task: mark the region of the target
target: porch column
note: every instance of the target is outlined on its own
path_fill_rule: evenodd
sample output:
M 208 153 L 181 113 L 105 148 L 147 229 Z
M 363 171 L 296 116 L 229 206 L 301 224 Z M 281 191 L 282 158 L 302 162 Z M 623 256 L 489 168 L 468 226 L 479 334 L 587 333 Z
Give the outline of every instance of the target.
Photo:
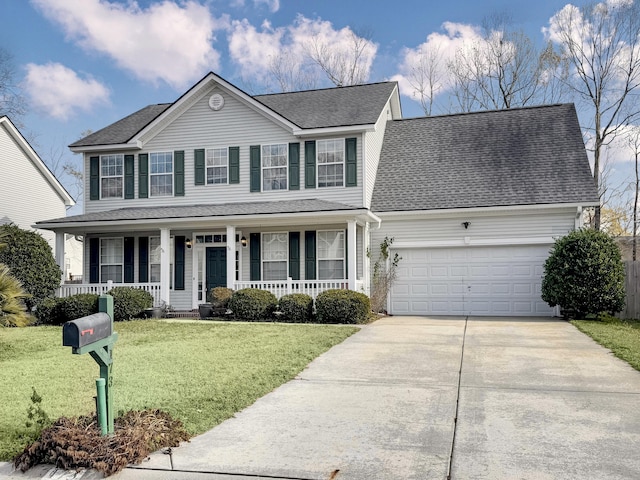
M 161 249 L 160 262 L 161 277 L 160 296 L 160 300 L 169 306 L 170 302 L 170 231 L 167 227 L 160 229 L 160 245 Z
M 227 259 L 226 263 L 227 281 L 227 288 L 234 289 L 235 278 L 236 268 L 235 269 L 236 243 L 235 238 L 236 234 L 235 230 L 235 226 L 229 226 L 229 224 L 226 228 L 227 242 Z
M 63 283 L 66 279 L 65 260 L 65 232 L 56 231 L 55 236 L 55 260 L 62 272 L 61 276 L 61 280 Z
M 352 220 L 348 222 L 347 238 L 348 266 L 348 287 L 351 291 L 356 289 L 357 267 L 356 237 L 356 220 Z
M 370 260 L 367 256 L 367 254 L 370 250 L 370 225 L 367 221 L 363 227 L 363 281 L 365 293 L 370 296 Z

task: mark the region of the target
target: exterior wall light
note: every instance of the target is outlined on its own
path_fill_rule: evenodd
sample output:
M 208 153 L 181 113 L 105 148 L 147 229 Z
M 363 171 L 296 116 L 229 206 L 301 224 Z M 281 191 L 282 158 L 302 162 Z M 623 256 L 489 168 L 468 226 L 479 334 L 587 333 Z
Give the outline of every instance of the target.
M 192 242 L 190 238 L 188 238 L 185 240 L 185 244 L 188 249 L 191 249 L 192 247 Z
M 242 236 L 241 239 L 241 243 L 242 247 L 247 247 L 248 241 L 247 243 L 247 238 L 244 236 Z

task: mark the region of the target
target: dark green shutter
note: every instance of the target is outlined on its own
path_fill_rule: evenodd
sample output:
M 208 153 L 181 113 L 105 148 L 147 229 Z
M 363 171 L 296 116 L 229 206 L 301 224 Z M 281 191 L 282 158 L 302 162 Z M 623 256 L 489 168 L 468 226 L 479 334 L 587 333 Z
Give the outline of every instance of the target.
M 184 151 L 174 151 L 174 196 L 185 196 L 185 180 Z
M 316 279 L 316 231 L 305 231 L 305 278 L 309 280 Z
M 300 190 L 300 143 L 289 143 L 289 190 Z
M 315 141 L 305 141 L 305 188 L 316 188 L 316 146 Z
M 100 200 L 100 160 L 98 156 L 90 157 L 90 200 Z
M 352 187 L 357 186 L 357 138 L 346 138 L 346 187 Z
M 260 241 L 261 237 L 259 233 L 250 233 L 250 281 L 259 281 L 261 278 L 261 248 Z
M 174 290 L 185 290 L 185 236 L 175 236 L 175 248 L 174 271 Z
M 139 176 L 138 195 L 139 198 L 148 198 L 148 154 L 138 154 L 139 165 L 138 178 Z
M 140 283 L 144 283 L 149 281 L 149 271 L 148 267 L 149 261 L 149 237 L 139 237 L 138 240 L 139 259 L 138 266 L 139 267 L 138 278 Z
M 134 283 L 134 244 L 135 240 L 134 237 L 124 237 L 124 283 Z
M 239 147 L 229 147 L 229 184 L 240 184 L 240 170 L 239 151 Z
M 205 185 L 205 149 L 195 149 L 194 152 L 194 166 L 195 172 L 194 176 L 195 180 L 195 185 Z
M 250 146 L 250 192 L 261 192 L 261 161 L 260 146 Z
M 294 280 L 300 280 L 300 232 L 289 232 L 289 276 Z
M 133 199 L 134 197 L 134 155 L 124 155 L 124 199 Z
M 89 243 L 90 252 L 89 253 L 89 279 L 90 283 L 99 283 L 100 257 L 100 249 L 99 238 L 90 238 Z

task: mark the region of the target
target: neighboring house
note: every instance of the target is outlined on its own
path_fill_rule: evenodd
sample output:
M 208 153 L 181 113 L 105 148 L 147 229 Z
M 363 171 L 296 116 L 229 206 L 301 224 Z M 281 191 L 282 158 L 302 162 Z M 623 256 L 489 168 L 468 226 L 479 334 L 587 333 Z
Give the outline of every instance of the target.
M 37 221 L 49 218 L 64 216 L 67 208 L 76 203 L 7 116 L 0 116 L 0 224 L 12 223 L 23 229 L 30 230 Z M 60 267 L 64 269 L 64 236 L 59 237 L 49 230 L 36 229 L 50 244 Z
M 550 315 L 554 312 L 540 299 L 541 268 L 554 239 L 581 225 L 582 209 L 598 202 L 573 104 L 403 120 L 397 84 L 393 82 L 270 95 L 251 96 L 211 72 L 172 104 L 151 105 L 69 146 L 85 156 L 85 214 L 40 222 L 38 227 L 85 237 L 85 285 L 65 292 L 104 291 L 107 281 L 139 286 L 179 310 L 190 310 L 206 300 L 206 292 L 214 286 L 267 288 L 279 296 L 288 291 L 315 294 L 327 288 L 347 288 L 369 292 L 372 263 L 385 236 L 393 237 L 393 251 L 401 254 L 398 276 L 387 303 L 391 314 L 420 314 Z

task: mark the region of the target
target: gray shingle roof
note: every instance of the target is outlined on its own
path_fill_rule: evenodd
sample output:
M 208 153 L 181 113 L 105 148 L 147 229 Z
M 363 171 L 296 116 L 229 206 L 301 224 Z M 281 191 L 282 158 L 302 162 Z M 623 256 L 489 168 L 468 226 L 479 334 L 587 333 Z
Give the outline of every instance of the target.
M 232 203 L 212 205 L 190 205 L 151 207 L 136 207 L 97 212 L 41 221 L 36 223 L 49 225 L 71 223 L 120 221 L 137 220 L 182 218 L 217 217 L 249 215 L 276 215 L 280 214 L 326 212 L 339 211 L 363 210 L 355 207 L 339 203 L 313 199 L 288 201 Z
M 405 211 L 498 206 L 564 203 L 584 203 L 597 204 L 598 197 L 588 162 L 575 109 L 572 104 L 546 106 L 390 121 L 386 130 L 371 207 L 372 212 Z
M 292 122 L 302 128 L 315 128 L 372 124 L 376 122 L 396 86 L 396 81 L 371 84 L 296 92 L 254 96 L 254 98 Z
M 253 98 L 301 128 L 314 128 L 372 124 L 376 122 L 385 104 L 396 86 L 396 81 L 372 84 L 297 92 L 254 96 Z M 148 106 L 90 135 L 71 144 L 70 147 L 81 147 L 120 144 L 126 143 L 173 104 L 159 104 Z
M 103 145 L 122 144 L 127 142 L 168 108 L 173 104 L 158 104 L 156 105 L 150 105 L 122 119 L 71 144 L 70 147 L 93 146 Z

